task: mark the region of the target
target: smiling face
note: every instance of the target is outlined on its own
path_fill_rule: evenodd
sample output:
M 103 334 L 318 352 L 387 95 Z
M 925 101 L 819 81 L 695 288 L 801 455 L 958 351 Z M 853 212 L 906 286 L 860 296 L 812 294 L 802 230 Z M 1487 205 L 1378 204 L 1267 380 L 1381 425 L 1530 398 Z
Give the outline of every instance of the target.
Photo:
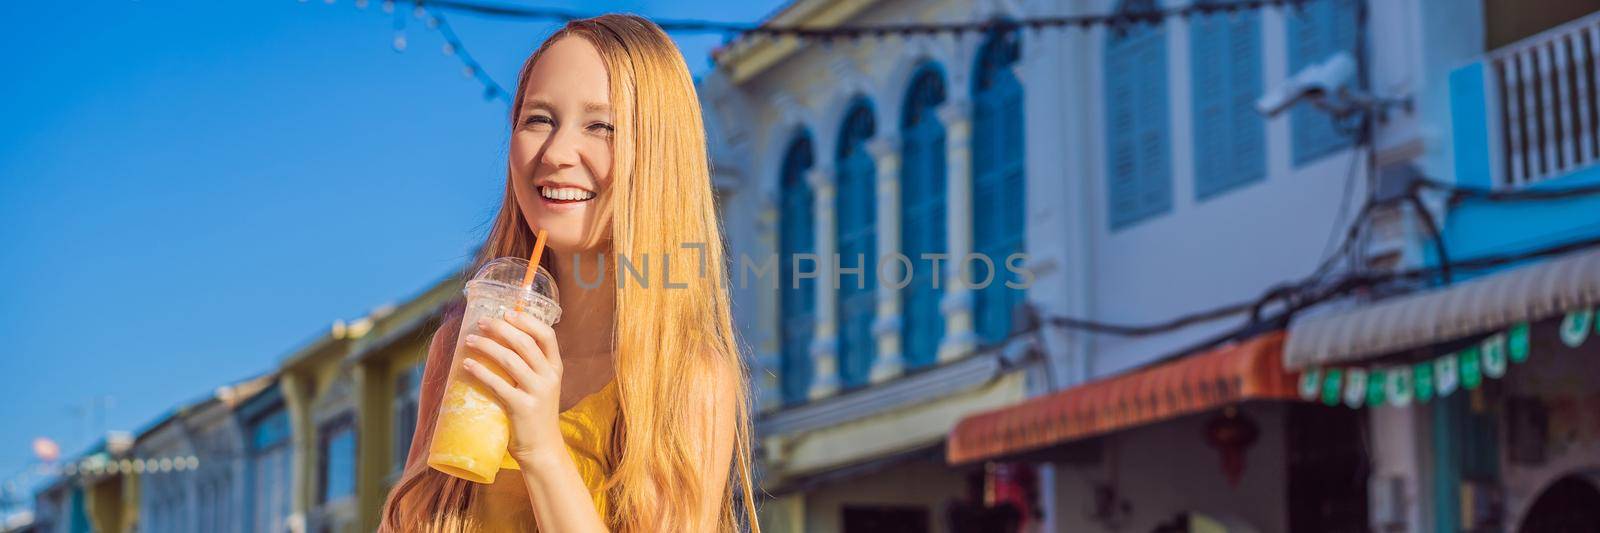
M 568 36 L 550 44 L 533 65 L 523 85 L 523 108 L 519 110 L 510 145 L 510 174 L 518 206 L 533 231 L 545 228 L 550 248 L 561 253 L 583 251 L 587 243 L 604 244 L 609 238 L 608 227 L 596 227 L 594 218 L 600 215 L 599 195 L 610 185 L 613 153 L 612 146 L 614 129 L 607 70 L 596 48 L 582 37 Z M 597 236 L 590 234 L 595 231 L 607 232 Z

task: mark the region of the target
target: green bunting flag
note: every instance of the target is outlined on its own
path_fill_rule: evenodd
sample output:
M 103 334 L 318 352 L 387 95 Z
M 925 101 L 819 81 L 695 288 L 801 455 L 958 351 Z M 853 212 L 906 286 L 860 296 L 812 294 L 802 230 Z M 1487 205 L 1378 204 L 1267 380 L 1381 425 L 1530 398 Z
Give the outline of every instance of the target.
M 1514 326 L 1508 333 L 1509 337 L 1508 346 L 1511 361 L 1517 363 L 1521 363 L 1527 360 L 1529 353 L 1529 325 L 1525 323 Z
M 1504 376 L 1507 366 L 1507 357 L 1506 334 L 1501 333 L 1487 337 L 1480 346 L 1481 365 L 1484 376 L 1497 379 Z
M 1335 368 L 1326 371 L 1322 396 L 1324 404 L 1330 406 L 1338 405 L 1340 398 L 1340 392 L 1344 374 L 1343 370 Z
M 1346 406 L 1353 408 L 1358 408 L 1362 406 L 1366 397 L 1368 392 L 1367 385 L 1367 374 L 1364 369 L 1356 368 L 1351 368 L 1345 371 L 1346 375 L 1344 390 L 1344 402 Z
M 1469 390 L 1475 389 L 1481 384 L 1482 378 L 1480 363 L 1480 354 L 1477 347 L 1471 347 L 1459 352 L 1458 363 L 1462 385 Z
M 1593 317 L 1593 312 L 1588 309 L 1567 314 L 1562 323 L 1560 336 L 1564 344 L 1570 348 L 1575 348 L 1585 342 L 1590 333 L 1589 326 Z
M 1431 360 L 1395 366 L 1311 368 L 1301 373 L 1299 385 L 1300 398 L 1307 401 L 1318 401 L 1329 406 L 1344 405 L 1351 408 L 1388 405 L 1402 407 L 1415 401 L 1421 403 L 1448 396 L 1459 389 L 1475 390 L 1486 380 L 1503 378 L 1511 365 L 1525 363 L 1531 356 L 1530 323 L 1524 322 L 1486 337 L 1480 342 L 1456 352 L 1439 356 Z M 1568 348 L 1579 348 L 1593 335 L 1600 336 L 1600 320 L 1596 320 L 1596 309 L 1585 309 L 1568 312 L 1560 323 L 1560 340 Z
M 1435 360 L 1434 365 L 1435 387 L 1435 397 L 1442 397 L 1449 396 L 1458 388 L 1459 378 L 1457 361 L 1458 357 L 1456 354 L 1448 354 Z
M 1384 370 L 1374 370 L 1369 373 L 1366 394 L 1366 403 L 1369 405 L 1383 405 L 1386 394 L 1386 383 L 1390 377 Z
M 1415 392 L 1411 366 L 1402 366 L 1388 369 L 1387 404 L 1402 407 L 1410 404 Z M 1384 405 L 1384 398 L 1379 398 L 1378 401 L 1368 402 L 1372 405 Z
M 1434 378 L 1434 365 L 1430 362 L 1422 362 L 1414 365 L 1414 371 L 1415 399 L 1419 402 L 1426 402 L 1432 399 L 1435 385 Z

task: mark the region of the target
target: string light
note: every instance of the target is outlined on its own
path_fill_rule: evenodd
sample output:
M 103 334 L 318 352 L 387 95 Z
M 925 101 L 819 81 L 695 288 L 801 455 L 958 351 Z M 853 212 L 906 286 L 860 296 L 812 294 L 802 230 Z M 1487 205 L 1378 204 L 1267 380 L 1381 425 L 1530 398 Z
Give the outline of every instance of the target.
M 1107 26 L 1120 33 L 1139 25 L 1159 25 L 1168 18 L 1225 13 L 1233 16 L 1243 11 L 1286 6 L 1302 12 L 1304 4 L 1320 0 L 1245 0 L 1217 3 L 1196 0 L 1189 5 L 1109 14 L 1056 16 L 935 23 L 917 23 L 820 27 L 726 22 L 688 19 L 652 19 L 665 31 L 677 33 L 703 33 L 724 34 L 732 43 L 748 37 L 791 38 L 818 41 L 829 50 L 835 40 L 857 41 L 864 38 L 876 40 L 900 37 L 928 36 L 962 38 L 967 34 L 1017 31 L 1025 28 L 1031 38 L 1048 29 L 1075 28 L 1086 30 L 1098 26 Z M 456 56 L 483 86 L 485 99 L 497 99 L 509 105 L 511 96 L 473 60 L 442 14 L 445 10 L 497 18 L 564 22 L 584 17 L 580 13 L 557 9 L 486 3 L 476 0 L 411 0 L 413 16 L 426 21 L 427 28 L 437 30 L 446 41 L 445 54 Z M 397 53 L 407 48 L 402 16 L 395 15 L 396 34 L 391 44 Z M 383 13 L 396 14 L 395 0 L 383 0 Z M 713 62 L 721 52 L 713 52 Z
M 413 0 L 412 5 L 412 16 L 423 21 L 426 27 L 439 33 L 444 42 L 441 49 L 444 55 L 456 57 L 462 66 L 462 73 L 466 78 L 477 80 L 483 87 L 483 95 L 486 100 L 498 100 L 507 105 L 511 103 L 510 95 L 498 82 L 494 80 L 470 54 L 443 14 L 432 10 L 436 6 L 451 6 L 461 8 L 467 5 Z M 394 0 L 383 0 L 382 5 L 382 12 L 393 15 L 394 34 L 391 43 L 391 48 L 397 53 L 403 53 L 409 46 L 409 39 L 405 30 L 407 17 L 397 11 Z M 477 4 L 473 4 L 471 9 L 462 10 L 482 12 L 485 8 L 495 13 L 501 11 Z M 335 336 L 340 336 L 341 325 L 335 324 Z
M 690 19 L 652 19 L 656 24 L 668 32 L 695 33 L 718 33 L 727 35 L 785 37 L 826 40 L 837 38 L 856 39 L 894 35 L 955 35 L 1022 28 L 1039 29 L 1075 27 L 1085 29 L 1097 26 L 1127 27 L 1159 24 L 1171 17 L 1183 18 L 1214 13 L 1236 13 L 1268 7 L 1291 7 L 1297 10 L 1303 10 L 1304 4 L 1319 0 L 1242 0 L 1231 2 L 1193 2 L 1187 5 L 1135 11 L 1124 11 L 1107 14 L 1052 16 L 960 22 L 837 26 L 825 28 L 789 25 L 741 23 Z M 487 3 L 476 0 L 422 0 L 415 3 L 439 10 L 465 12 L 477 15 L 510 19 L 552 21 L 562 22 L 585 17 L 581 14 L 566 10 Z
M 443 14 L 435 12 L 429 16 L 430 26 L 445 40 L 444 49 L 445 53 L 455 57 L 462 63 L 464 75 L 480 82 L 484 88 L 484 99 L 489 100 L 498 100 L 509 106 L 511 102 L 509 93 L 483 69 L 480 65 L 471 55 Z

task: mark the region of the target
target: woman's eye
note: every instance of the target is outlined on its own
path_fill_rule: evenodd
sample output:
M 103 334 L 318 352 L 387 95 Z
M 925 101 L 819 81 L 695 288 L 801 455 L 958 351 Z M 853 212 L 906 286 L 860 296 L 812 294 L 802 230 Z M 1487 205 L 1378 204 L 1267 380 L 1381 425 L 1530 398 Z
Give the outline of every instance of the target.
M 589 125 L 589 130 L 597 134 L 609 135 L 614 133 L 614 126 L 608 123 L 602 122 L 597 122 Z
M 554 121 L 550 117 L 542 115 L 530 115 L 524 119 L 523 124 L 525 126 L 531 126 L 536 124 L 553 125 Z

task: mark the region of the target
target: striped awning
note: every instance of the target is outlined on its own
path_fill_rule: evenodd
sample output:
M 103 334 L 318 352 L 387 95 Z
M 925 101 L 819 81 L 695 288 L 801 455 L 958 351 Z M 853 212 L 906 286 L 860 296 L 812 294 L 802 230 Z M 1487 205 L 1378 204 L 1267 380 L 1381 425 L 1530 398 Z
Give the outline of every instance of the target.
M 1600 248 L 1568 255 L 1444 288 L 1400 297 L 1344 312 L 1298 317 L 1291 322 L 1284 351 L 1284 368 L 1295 370 L 1365 359 L 1500 330 L 1515 324 L 1555 316 L 1568 310 L 1600 304 Z
M 1285 373 L 1280 364 L 1284 332 L 1278 331 L 1242 342 L 1022 402 L 1015 405 L 971 415 L 957 422 L 947 439 L 946 461 L 956 464 L 993 459 L 1012 454 L 1036 450 L 1118 430 L 1218 408 L 1251 399 L 1296 399 L 1296 376 Z

